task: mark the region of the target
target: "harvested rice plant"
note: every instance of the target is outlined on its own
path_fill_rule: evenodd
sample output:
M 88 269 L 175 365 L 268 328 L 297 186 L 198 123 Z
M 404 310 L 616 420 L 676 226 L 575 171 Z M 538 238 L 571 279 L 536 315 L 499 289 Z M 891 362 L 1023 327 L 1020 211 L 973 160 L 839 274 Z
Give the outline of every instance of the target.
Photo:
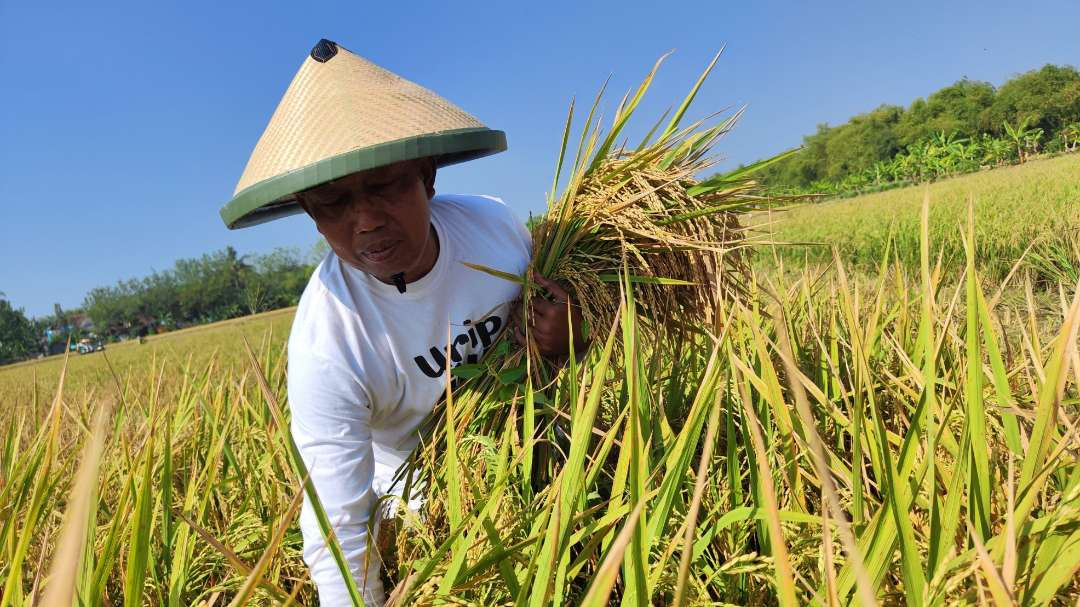
M 555 366 L 506 338 L 480 365 L 458 367 L 401 482 L 425 497 L 419 512 L 400 508 L 381 543 L 391 604 L 549 605 L 898 604 L 1073 605 L 1080 595 L 1079 289 L 1065 278 L 1030 286 L 1023 270 L 1010 277 L 1024 291 L 1050 293 L 1053 308 L 1036 310 L 1035 298 L 1005 299 L 983 271 L 979 222 L 969 210 L 947 226 L 930 221 L 936 200 L 921 197 L 912 264 L 899 264 L 888 250 L 876 257 L 874 278 L 858 277 L 841 255 L 828 269 L 778 273 L 753 269 L 745 253 L 756 237 L 740 223 L 745 213 L 769 202 L 754 195 L 753 168 L 697 182 L 713 144 L 735 123 L 681 125 L 698 87 L 635 148 L 616 143 L 652 77 L 628 96 L 605 131 L 591 113 L 579 137 L 567 125 L 548 213 L 534 230 L 534 267 L 569 286 L 582 303 L 590 347 Z M 305 491 L 317 502 L 290 436 L 285 384 L 287 313 L 149 340 L 87 357 L 0 369 L 0 605 L 314 605 L 316 596 L 301 558 L 296 514 Z M 946 272 L 937 260 L 947 242 L 960 242 L 956 272 Z

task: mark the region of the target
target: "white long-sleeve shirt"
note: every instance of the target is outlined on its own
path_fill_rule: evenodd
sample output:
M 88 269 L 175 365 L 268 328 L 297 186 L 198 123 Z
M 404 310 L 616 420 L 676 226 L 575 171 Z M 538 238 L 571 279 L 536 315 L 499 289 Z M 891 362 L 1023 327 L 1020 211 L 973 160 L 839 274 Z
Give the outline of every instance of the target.
M 430 201 L 431 220 L 439 238 L 439 255 L 431 272 L 407 286 L 405 294 L 349 265 L 330 252 L 320 263 L 304 291 L 292 326 L 288 349 L 288 386 L 292 434 L 367 605 L 382 605 L 386 598 L 379 577 L 381 563 L 374 549 L 369 552 L 369 522 L 379 497 L 401 489 L 390 487 L 394 473 L 418 442 L 417 429 L 444 392 L 447 368 L 478 360 L 508 321 L 509 305 L 520 293 L 519 285 L 464 266 L 465 261 L 520 275 L 526 270 L 531 252 L 530 234 L 501 200 L 482 196 L 437 196 Z M 318 590 L 321 606 L 350 605 L 344 580 L 324 542 L 309 500 L 305 499 L 299 520 L 304 539 L 304 557 Z M 446 358 L 448 328 L 452 346 L 449 362 Z

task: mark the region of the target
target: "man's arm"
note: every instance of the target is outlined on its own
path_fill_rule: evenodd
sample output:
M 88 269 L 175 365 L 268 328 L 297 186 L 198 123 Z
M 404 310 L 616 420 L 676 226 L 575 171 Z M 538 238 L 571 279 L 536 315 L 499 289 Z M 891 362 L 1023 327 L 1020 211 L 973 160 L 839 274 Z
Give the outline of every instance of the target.
M 309 353 L 290 353 L 288 383 L 292 434 L 357 585 L 367 605 L 382 605 L 385 597 L 380 578 L 381 560 L 373 548 L 375 540 L 370 537 L 369 522 L 377 500 L 372 490 L 374 467 L 370 426 L 370 404 L 356 377 L 342 365 Z M 321 605 L 332 607 L 351 605 L 345 582 L 322 536 L 310 501 L 305 497 L 300 519 L 300 525 L 304 540 L 304 557 L 318 590 Z

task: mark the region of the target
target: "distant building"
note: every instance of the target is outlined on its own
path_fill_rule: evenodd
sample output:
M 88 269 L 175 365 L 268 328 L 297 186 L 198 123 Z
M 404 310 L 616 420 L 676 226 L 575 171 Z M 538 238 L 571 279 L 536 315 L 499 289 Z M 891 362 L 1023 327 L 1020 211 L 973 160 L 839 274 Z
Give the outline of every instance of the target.
M 88 315 L 80 311 L 65 314 L 57 303 L 55 307 L 56 314 L 52 320 L 52 324 L 45 328 L 43 348 L 45 354 L 50 355 L 63 353 L 68 345 L 69 337 L 73 338 L 73 344 L 76 336 L 91 333 L 94 328 L 94 324 Z
M 93 330 L 94 324 L 88 315 L 84 313 L 73 313 L 68 319 L 69 323 L 72 327 L 82 331 L 88 331 Z

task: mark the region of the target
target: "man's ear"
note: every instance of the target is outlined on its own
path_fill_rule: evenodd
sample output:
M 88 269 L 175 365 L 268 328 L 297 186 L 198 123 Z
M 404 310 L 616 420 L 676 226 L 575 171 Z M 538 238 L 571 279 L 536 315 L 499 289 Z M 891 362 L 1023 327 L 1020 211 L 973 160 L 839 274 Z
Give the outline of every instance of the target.
M 306 214 L 313 219 L 311 212 L 301 193 L 296 193 L 294 197 L 299 206 L 303 209 Z
M 429 200 L 434 197 L 435 191 L 436 163 L 433 157 L 424 158 L 424 162 L 421 168 L 425 187 L 427 194 Z

